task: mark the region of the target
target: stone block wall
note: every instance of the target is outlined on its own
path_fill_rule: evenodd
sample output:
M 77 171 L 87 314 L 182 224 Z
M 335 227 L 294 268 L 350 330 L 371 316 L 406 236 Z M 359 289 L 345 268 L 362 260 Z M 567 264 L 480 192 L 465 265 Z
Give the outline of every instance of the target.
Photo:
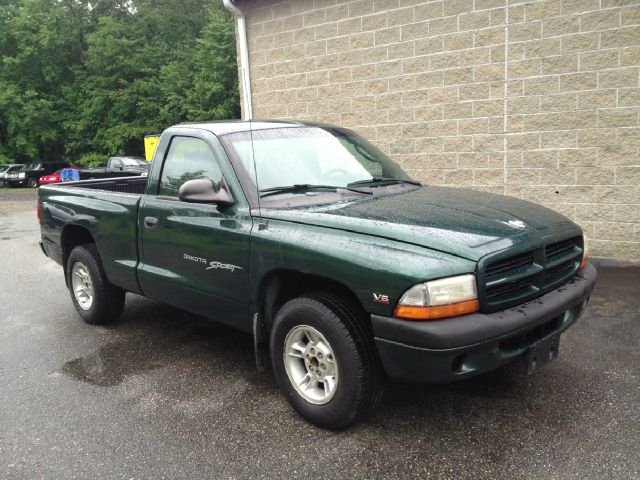
M 587 235 L 591 255 L 640 261 L 640 1 L 636 0 L 351 0 L 296 0 L 270 1 L 246 0 L 242 6 L 247 12 L 254 118 L 292 118 L 326 122 L 352 128 L 379 146 L 419 180 L 432 184 L 473 188 L 511 195 L 541 203 L 561 212 L 578 222 Z

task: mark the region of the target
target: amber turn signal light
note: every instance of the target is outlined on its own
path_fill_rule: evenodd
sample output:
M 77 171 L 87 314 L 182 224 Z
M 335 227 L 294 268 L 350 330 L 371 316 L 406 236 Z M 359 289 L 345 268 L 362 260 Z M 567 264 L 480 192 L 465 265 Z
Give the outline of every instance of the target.
M 411 320 L 432 320 L 459 316 L 477 312 L 479 309 L 479 304 L 477 299 L 455 303 L 435 306 L 406 306 L 398 305 L 394 312 L 394 317 Z
M 587 255 L 583 255 L 580 265 L 579 269 L 582 270 L 586 265 L 588 261 L 588 257 Z

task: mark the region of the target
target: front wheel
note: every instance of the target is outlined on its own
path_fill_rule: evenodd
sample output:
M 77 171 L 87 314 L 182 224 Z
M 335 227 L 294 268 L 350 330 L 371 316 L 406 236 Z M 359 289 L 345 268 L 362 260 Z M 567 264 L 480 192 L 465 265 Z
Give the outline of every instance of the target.
M 340 429 L 348 427 L 363 419 L 375 410 L 382 397 L 384 382 L 382 371 L 373 343 L 373 338 L 363 313 L 358 308 L 339 296 L 323 292 L 303 296 L 287 302 L 276 315 L 271 333 L 270 343 L 274 373 L 281 389 L 295 410 L 313 424 L 330 429 Z
M 87 323 L 96 325 L 109 323 L 115 321 L 120 315 L 124 307 L 125 292 L 109 282 L 102 266 L 101 260 L 95 245 L 89 244 L 76 247 L 71 251 L 67 263 L 67 281 L 73 303 L 80 317 Z
M 32 177 L 27 180 L 27 186 L 31 188 L 36 188 L 38 185 L 37 179 Z

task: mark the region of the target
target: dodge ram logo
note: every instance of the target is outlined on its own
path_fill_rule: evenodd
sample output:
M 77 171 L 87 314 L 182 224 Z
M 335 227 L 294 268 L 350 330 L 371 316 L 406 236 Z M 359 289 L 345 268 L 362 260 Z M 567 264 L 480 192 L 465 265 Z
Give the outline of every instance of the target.
M 523 221 L 519 220 L 513 219 L 506 222 L 506 223 L 511 226 L 518 229 L 522 229 L 526 228 L 526 224 Z

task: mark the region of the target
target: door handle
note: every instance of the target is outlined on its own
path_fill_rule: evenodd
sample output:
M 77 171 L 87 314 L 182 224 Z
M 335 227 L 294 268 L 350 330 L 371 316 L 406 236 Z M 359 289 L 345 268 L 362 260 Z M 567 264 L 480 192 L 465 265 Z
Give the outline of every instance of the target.
M 144 222 L 145 227 L 149 229 L 155 229 L 157 226 L 159 221 L 157 218 L 153 217 L 145 217 Z

